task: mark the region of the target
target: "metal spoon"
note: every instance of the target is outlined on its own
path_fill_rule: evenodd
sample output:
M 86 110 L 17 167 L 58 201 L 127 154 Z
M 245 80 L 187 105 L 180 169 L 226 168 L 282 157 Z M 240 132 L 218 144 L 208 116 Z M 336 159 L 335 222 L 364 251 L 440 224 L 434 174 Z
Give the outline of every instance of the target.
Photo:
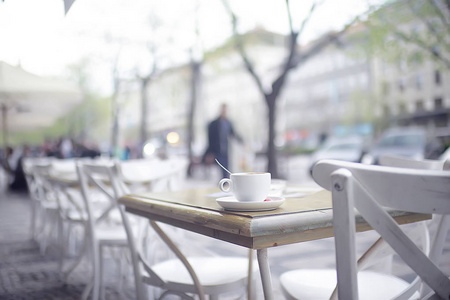
M 215 160 L 220 167 L 222 168 L 231 175 L 232 173 L 223 166 L 222 166 L 218 160 L 216 158 Z

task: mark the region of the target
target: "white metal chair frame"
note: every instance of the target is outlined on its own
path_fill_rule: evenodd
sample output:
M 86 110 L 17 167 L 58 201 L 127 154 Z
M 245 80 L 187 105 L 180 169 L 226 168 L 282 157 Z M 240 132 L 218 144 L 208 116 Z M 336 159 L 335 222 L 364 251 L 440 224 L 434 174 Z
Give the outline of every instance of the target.
M 405 234 L 385 209 L 386 207 L 402 211 L 430 214 L 434 213 L 445 214 L 450 214 L 450 172 L 405 169 L 374 166 L 328 160 L 324 160 L 317 163 L 313 170 L 313 176 L 317 183 L 332 192 L 334 229 L 335 233 L 338 291 L 339 299 L 358 299 L 355 250 L 355 207 L 364 218 L 431 289 L 443 299 L 450 299 L 450 280 Z
M 103 284 L 103 252 L 106 247 L 112 247 L 122 249 L 122 258 L 125 258 L 129 249 L 127 239 L 122 224 L 117 224 L 118 220 L 114 220 L 115 228 L 120 231 L 116 234 L 104 236 L 98 230 L 98 226 L 109 221 L 110 215 L 114 210 L 117 210 L 117 196 L 119 193 L 115 189 L 115 185 L 111 184 L 111 180 L 115 180 L 108 166 L 113 166 L 113 162 L 107 162 L 104 164 L 93 164 L 78 162 L 76 168 L 87 215 L 86 228 L 87 238 L 93 269 L 93 279 L 86 288 L 81 298 L 86 299 L 92 290 L 92 299 L 103 298 L 104 287 Z M 99 211 L 94 206 L 92 188 L 94 188 L 107 198 L 107 204 Z M 123 267 L 121 261 L 119 267 Z M 121 268 L 120 272 L 122 275 L 123 271 Z

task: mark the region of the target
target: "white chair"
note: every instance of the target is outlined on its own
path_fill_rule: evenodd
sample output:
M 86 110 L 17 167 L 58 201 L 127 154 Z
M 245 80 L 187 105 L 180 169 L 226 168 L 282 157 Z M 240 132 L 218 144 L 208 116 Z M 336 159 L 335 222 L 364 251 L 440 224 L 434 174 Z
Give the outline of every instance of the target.
M 117 197 L 121 195 L 112 181 L 116 178 L 112 173 L 114 166 L 113 162 L 90 163 L 78 161 L 76 165 L 86 217 L 86 234 L 87 248 L 93 270 L 92 271 L 92 278 L 83 293 L 82 299 L 86 299 L 91 294 L 93 300 L 103 298 L 104 287 L 103 282 L 105 252 L 108 248 L 116 259 L 119 270 L 120 281 L 124 273 L 124 267 L 123 263 L 126 258 L 129 249 L 126 235 L 117 206 Z
M 195 295 L 203 300 L 207 294 L 210 299 L 218 299 L 219 295 L 233 292 L 244 293 L 248 283 L 249 265 L 249 259 L 245 257 L 203 256 L 192 256 L 186 257 L 182 251 L 188 245 L 179 244 L 180 241 L 173 241 L 160 225 L 153 221 L 138 217 L 146 227 L 139 230 L 140 234 L 136 234 L 132 229 L 130 223 L 131 215 L 127 214 L 121 206 L 121 212 L 131 250 L 137 297 L 139 299 L 147 299 L 149 295 L 146 290 L 146 286 L 158 287 L 163 293 L 157 299 L 162 299 L 173 294 L 184 299 L 194 299 Z M 163 261 L 151 263 L 152 259 L 149 255 L 156 237 L 148 234 L 150 230 L 154 231 L 173 253 L 173 257 Z M 118 180 L 112 180 L 116 186 L 116 190 L 121 190 L 120 194 L 128 194 L 126 185 Z
M 421 282 L 418 276 L 410 283 L 391 274 L 387 271 L 392 267 L 392 262 L 393 250 L 387 245 L 383 239 L 379 238 L 360 258 L 357 265 L 359 294 L 361 299 L 410 299 L 412 295 L 415 300 L 418 296 L 418 291 Z M 336 286 L 337 282 L 336 273 L 336 269 L 327 268 L 323 269 L 302 268 L 283 273 L 280 277 L 281 286 L 284 296 L 288 299 L 336 299 Z M 425 253 L 429 253 L 430 249 L 430 243 L 428 231 L 425 222 L 419 222 L 418 226 L 408 228 L 408 234 L 412 236 L 416 235 L 415 240 L 422 246 Z
M 121 209 L 121 215 L 126 231 L 128 239 L 124 241 L 115 236 L 114 240 L 104 240 L 98 235 L 92 216 L 88 225 L 90 229 L 89 239 L 92 246 L 94 272 L 93 289 L 93 298 L 95 298 L 102 285 L 102 248 L 111 245 L 130 247 L 138 299 L 145 299 L 147 295 L 143 288 L 141 280 L 150 285 L 156 286 L 164 291 L 160 298 L 170 294 L 180 295 L 187 297 L 185 293 L 199 293 L 202 300 L 204 294 L 212 295 L 211 299 L 220 294 L 245 288 L 247 282 L 248 266 L 248 259 L 244 257 L 197 257 L 185 258 L 171 240 L 156 223 L 152 222 L 152 227 L 179 259 L 170 259 L 150 266 L 138 262 L 146 259 L 147 253 L 141 252 L 137 255 L 135 240 L 137 238 L 145 243 L 143 250 L 151 249 L 147 243 L 152 244 L 154 236 L 150 235 L 147 228 L 134 228 L 133 224 L 149 224 L 145 220 L 138 222 L 129 221 L 132 217 L 126 215 Z M 96 187 L 103 191 L 111 201 L 111 208 L 109 212 L 113 213 L 117 198 L 129 192 L 127 187 L 120 178 L 117 164 L 93 164 L 81 163 L 77 165 L 82 189 L 86 204 L 89 208 L 91 202 L 89 198 L 92 194 L 92 187 Z M 197 278 L 193 282 L 192 278 Z
M 62 278 L 65 281 L 73 270 L 79 265 L 85 253 L 87 244 L 86 240 L 87 214 L 82 201 L 80 193 L 79 184 L 76 180 L 53 175 L 48 175 L 46 179 L 58 206 L 57 238 L 59 251 L 59 271 Z M 73 257 L 74 254 L 78 257 L 64 270 L 64 257 L 69 256 Z
M 403 168 L 417 169 L 438 170 L 446 170 L 450 165 L 450 160 L 428 160 L 430 159 L 417 160 L 409 158 L 390 155 L 386 155 L 379 158 L 379 164 L 383 166 L 387 166 Z
M 39 243 L 40 247 L 41 253 L 44 254 L 51 241 L 53 235 L 56 231 L 58 219 L 58 206 L 50 185 L 46 179 L 50 172 L 51 166 L 51 160 L 45 159 L 28 158 L 23 161 L 23 166 L 26 179 L 31 200 L 32 211 L 31 218 L 31 237 Z
M 337 272 L 338 295 L 340 299 L 358 299 L 357 266 L 355 255 L 355 207 L 361 215 L 397 253 L 405 262 L 435 293 L 434 298 L 450 299 L 450 280 L 408 237 L 385 210 L 390 209 L 416 213 L 450 215 L 450 172 L 443 171 L 419 170 L 367 165 L 329 160 L 323 160 L 316 164 L 313 171 L 313 177 L 318 184 L 332 192 L 333 206 L 333 217 L 335 236 Z
M 404 168 L 415 169 L 442 170 L 450 170 L 450 159 L 442 160 L 431 160 L 427 159 L 419 160 L 391 155 L 388 155 L 380 157 L 379 164 L 385 166 Z M 445 240 L 450 230 L 450 215 L 445 215 L 433 214 L 433 221 L 429 226 L 434 232 L 434 238 L 432 242 L 433 246 L 433 250 L 429 255 L 430 259 L 438 265 L 440 263 L 439 259 L 444 250 Z M 429 287 L 423 286 L 421 290 L 421 295 L 423 296 L 430 292 Z
M 187 171 L 188 161 L 189 160 L 175 157 L 163 160 L 161 159 L 138 159 L 123 161 L 116 161 L 120 179 L 126 184 L 132 192 L 136 192 L 148 190 L 156 191 L 159 190 L 173 190 L 178 189 L 182 182 Z

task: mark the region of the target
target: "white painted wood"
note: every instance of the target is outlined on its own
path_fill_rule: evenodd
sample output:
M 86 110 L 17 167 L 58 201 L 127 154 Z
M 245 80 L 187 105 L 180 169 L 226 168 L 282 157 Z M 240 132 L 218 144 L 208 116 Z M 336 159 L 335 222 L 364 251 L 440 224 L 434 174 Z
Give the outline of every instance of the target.
M 263 287 L 263 291 L 265 300 L 271 300 L 273 299 L 272 282 L 269 264 L 268 253 L 267 248 L 263 248 L 265 249 L 258 249 L 257 252 L 257 256 L 259 265 L 262 283 Z
M 317 183 L 326 189 L 331 190 L 331 179 L 329 175 L 339 168 L 347 168 L 352 172 L 353 176 L 358 178 L 364 175 L 364 181 L 362 184 L 369 194 L 377 195 L 377 200 L 380 205 L 394 209 L 420 213 L 431 213 L 450 214 L 449 198 L 447 196 L 450 192 L 450 171 L 425 170 L 397 168 L 382 166 L 378 166 L 359 164 L 352 164 L 350 165 L 343 161 L 334 161 L 330 165 L 329 160 L 324 160 L 317 164 L 313 170 L 313 176 Z M 431 202 L 427 200 L 426 205 L 424 199 L 433 199 Z M 368 169 L 374 172 L 367 172 Z
M 444 171 L 416 170 L 366 165 L 328 160 L 318 162 L 313 171 L 313 175 L 316 181 L 324 187 L 331 190 L 335 189 L 335 171 L 343 168 L 352 174 L 344 177 L 353 182 L 353 191 L 346 197 L 354 199 L 355 206 L 364 218 L 421 278 L 426 283 L 440 296 L 445 299 L 450 299 L 450 281 L 412 241 L 408 237 L 386 211 L 384 207 L 387 207 L 425 213 L 450 214 L 450 172 Z M 346 248 L 336 245 L 337 259 L 341 259 L 336 272 L 341 272 L 342 264 L 348 264 L 344 272 L 348 272 L 348 268 L 352 270 L 354 262 L 347 261 L 344 252 Z M 336 194 L 336 207 L 333 202 L 334 218 L 340 219 L 342 214 L 349 215 L 346 209 L 340 209 L 337 205 L 344 205 L 348 200 L 342 200 Z M 338 276 L 338 291 L 342 288 L 349 288 L 349 283 L 354 284 L 353 280 L 349 281 Z M 348 239 L 347 234 L 342 230 L 335 230 L 335 240 Z M 355 232 L 353 228 L 349 233 L 353 235 Z M 345 203 L 337 204 L 340 200 Z
M 380 164 L 386 166 L 417 169 L 442 170 L 450 170 L 450 159 L 445 160 L 420 160 L 420 161 L 402 157 L 394 156 L 387 156 L 380 158 Z M 432 250 L 429 255 L 430 259 L 436 264 L 439 265 L 439 259 L 442 254 L 446 236 L 450 229 L 450 215 L 441 215 L 435 214 L 433 217 L 433 222 L 437 224 L 437 227 L 433 242 Z M 421 289 L 421 296 L 424 296 L 431 292 L 431 289 L 424 284 Z
M 444 160 L 430 160 L 426 159 L 422 160 L 416 160 L 409 158 L 402 157 L 396 156 L 387 155 L 380 157 L 379 162 L 380 165 L 394 167 L 404 168 L 419 169 L 424 170 L 422 169 L 435 170 L 444 170 Z
M 358 300 L 357 270 L 356 261 L 355 238 L 353 232 L 355 229 L 355 220 L 352 187 L 351 174 L 348 170 L 340 169 L 331 174 L 332 192 L 333 210 L 334 214 L 333 221 L 336 250 L 336 262 L 338 271 L 337 276 L 338 282 L 343 283 L 338 286 L 338 295 L 340 299 L 351 299 Z

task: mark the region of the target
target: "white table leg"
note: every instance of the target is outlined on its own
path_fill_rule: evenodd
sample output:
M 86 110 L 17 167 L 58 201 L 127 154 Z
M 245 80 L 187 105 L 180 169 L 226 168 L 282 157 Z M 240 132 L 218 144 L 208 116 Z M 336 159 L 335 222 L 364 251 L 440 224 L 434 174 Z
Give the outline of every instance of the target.
M 248 249 L 249 253 L 248 258 L 249 258 L 248 275 L 247 294 L 247 300 L 252 300 L 252 293 L 253 275 L 253 257 L 254 259 L 253 249 Z
M 272 283 L 271 276 L 268 257 L 268 253 L 267 248 L 263 248 L 265 249 L 258 249 L 257 252 L 257 257 L 260 271 L 263 289 L 264 295 L 265 300 L 273 300 Z

